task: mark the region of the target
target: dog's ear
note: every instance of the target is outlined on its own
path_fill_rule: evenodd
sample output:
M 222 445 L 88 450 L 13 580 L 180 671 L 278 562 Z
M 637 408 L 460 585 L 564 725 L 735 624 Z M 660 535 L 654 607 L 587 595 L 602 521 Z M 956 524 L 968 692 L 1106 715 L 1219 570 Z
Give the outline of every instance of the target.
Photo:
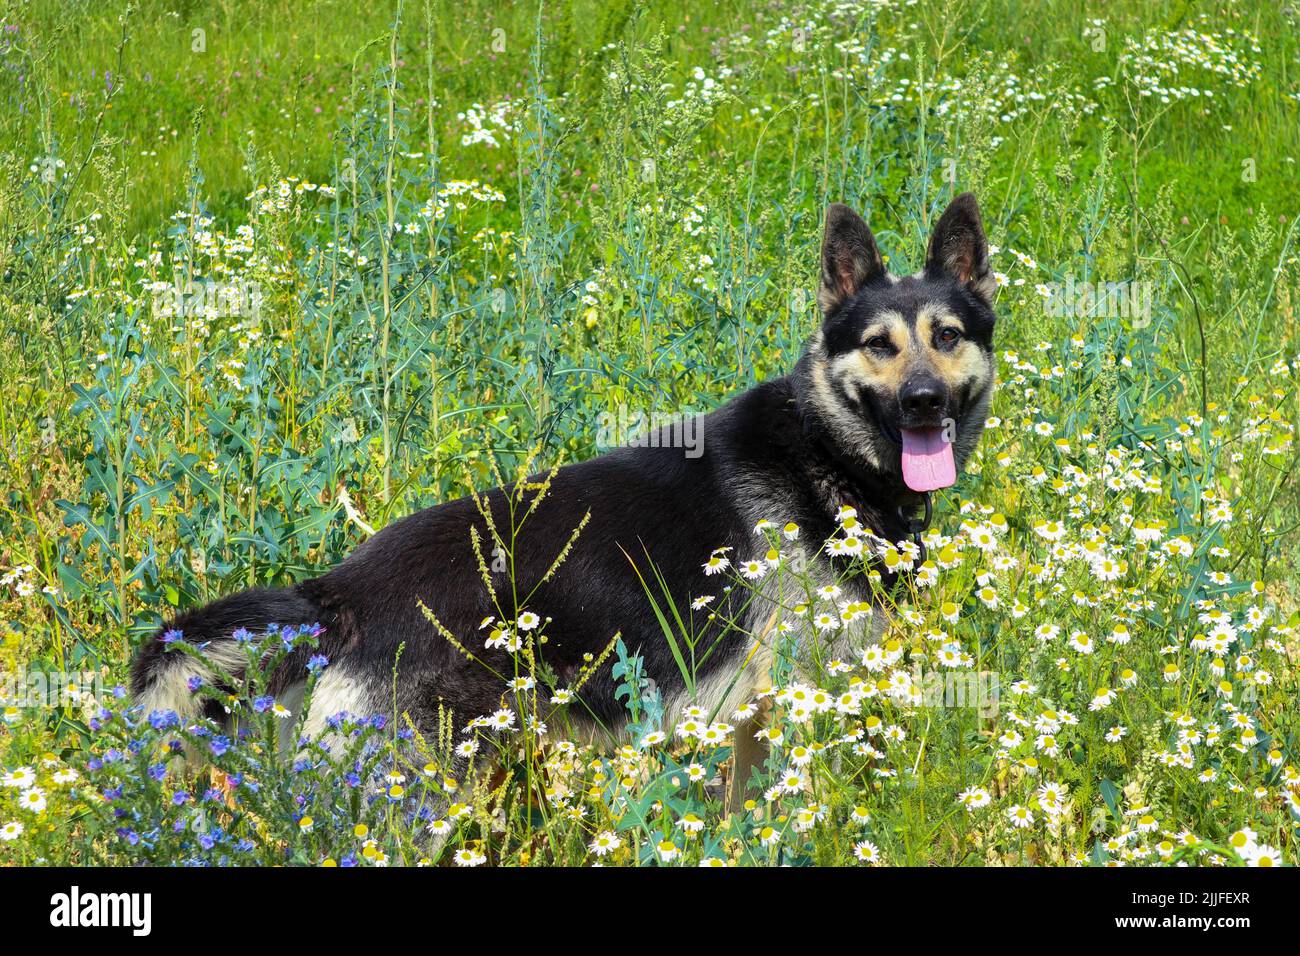
M 827 209 L 821 256 L 821 272 L 818 302 L 824 314 L 832 313 L 867 284 L 885 273 L 883 261 L 871 231 L 865 222 L 845 204 L 833 203 Z
M 927 271 L 936 271 L 949 275 L 965 286 L 986 304 L 991 305 L 996 288 L 996 284 L 989 264 L 988 245 L 978 204 L 973 194 L 964 193 L 953 200 L 939 219 L 930 241 L 925 265 Z

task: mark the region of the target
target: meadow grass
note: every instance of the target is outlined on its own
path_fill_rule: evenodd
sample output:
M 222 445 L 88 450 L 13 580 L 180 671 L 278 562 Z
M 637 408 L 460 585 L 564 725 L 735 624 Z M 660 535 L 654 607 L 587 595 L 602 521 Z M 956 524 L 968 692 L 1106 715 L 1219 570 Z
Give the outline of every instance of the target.
M 908 2 L 760 3 L 377 4 L 259 0 L 253 3 L 0 3 L 4 149 L 0 181 L 0 438 L 8 458 L 1 511 L 0 862 L 703 864 L 1295 863 L 1300 816 L 1296 444 L 1296 167 L 1300 138 L 1296 13 L 1282 6 L 1233 3 Z M 728 813 L 721 793 L 737 728 L 750 714 L 689 713 L 671 725 L 635 651 L 612 636 L 605 655 L 629 712 L 630 742 L 593 746 L 569 731 L 587 676 L 561 688 L 532 653 L 527 603 L 502 608 L 485 634 L 442 634 L 463 647 L 518 637 L 520 674 L 496 715 L 448 715 L 434 740 L 393 716 L 338 725 L 349 759 L 280 746 L 307 710 L 268 696 L 260 667 L 233 699 L 198 686 L 244 717 L 244 733 L 134 711 L 121 688 L 133 648 L 171 613 L 248 585 L 299 580 L 332 566 L 375 529 L 412 510 L 600 451 L 608 418 L 707 410 L 756 381 L 787 372 L 816 323 L 816 254 L 825 204 L 843 200 L 866 215 L 894 272 L 918 268 L 936 215 L 962 190 L 979 194 L 998 277 L 998 390 L 983 443 L 958 485 L 938 496 L 926 563 L 905 543 L 885 558 L 917 573 L 873 612 L 803 568 L 787 515 L 755 529 L 754 554 L 715 555 L 717 588 L 776 588 L 780 609 L 755 641 L 773 648 L 768 762 L 743 813 Z M 811 636 L 863 630 L 883 614 L 885 637 L 850 660 L 826 659 Z M 251 661 L 273 661 L 315 638 L 302 628 L 241 636 Z M 688 679 L 698 605 L 663 617 Z M 848 514 L 830 548 L 856 554 L 862 533 Z M 1106 284 L 1135 292 L 1150 308 L 1121 309 Z M 508 528 L 483 553 L 517 546 Z

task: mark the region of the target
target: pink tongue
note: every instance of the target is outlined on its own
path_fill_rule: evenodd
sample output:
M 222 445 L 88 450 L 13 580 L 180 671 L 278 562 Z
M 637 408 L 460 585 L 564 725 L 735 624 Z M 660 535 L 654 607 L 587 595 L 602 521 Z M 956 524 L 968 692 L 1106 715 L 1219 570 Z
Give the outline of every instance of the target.
M 913 491 L 926 492 L 953 485 L 956 480 L 955 462 L 951 442 L 945 440 L 943 428 L 902 430 L 902 470 L 905 483 Z

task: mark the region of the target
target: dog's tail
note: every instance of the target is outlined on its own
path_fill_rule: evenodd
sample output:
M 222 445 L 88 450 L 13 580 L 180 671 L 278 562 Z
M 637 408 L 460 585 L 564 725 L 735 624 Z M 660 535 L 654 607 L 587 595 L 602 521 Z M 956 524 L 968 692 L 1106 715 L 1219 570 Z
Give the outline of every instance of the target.
M 146 711 L 175 711 L 183 720 L 200 716 L 202 697 L 191 689 L 193 679 L 212 681 L 215 675 L 212 667 L 193 655 L 168 646 L 180 640 L 201 650 L 202 657 L 233 678 L 242 678 L 247 659 L 233 636 L 241 627 L 256 633 L 272 625 L 294 625 L 320 623 L 320 607 L 295 588 L 280 589 L 254 588 L 222 598 L 204 607 L 182 613 L 156 633 L 141 646 L 132 665 L 131 682 L 134 699 Z M 208 713 L 215 718 L 221 718 L 219 713 Z

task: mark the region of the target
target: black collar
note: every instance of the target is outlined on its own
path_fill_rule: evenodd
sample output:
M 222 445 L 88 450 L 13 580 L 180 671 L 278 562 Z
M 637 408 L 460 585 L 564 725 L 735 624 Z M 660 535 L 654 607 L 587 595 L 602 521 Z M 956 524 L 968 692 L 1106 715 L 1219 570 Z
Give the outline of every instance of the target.
M 892 482 L 878 472 L 863 465 L 859 460 L 841 453 L 813 407 L 807 402 L 803 379 L 796 373 L 792 378 L 794 404 L 803 429 L 805 440 L 814 454 L 824 458 L 833 469 L 848 479 L 857 499 L 853 504 L 863 511 L 868 511 L 882 523 L 880 530 L 884 537 L 893 539 L 892 528 L 897 527 L 906 535 L 910 535 L 921 552 L 917 565 L 926 560 L 926 551 L 920 537 L 930 526 L 933 515 L 931 494 L 910 492 L 900 501 Z M 919 495 L 917 503 L 909 500 L 910 495 Z M 921 515 L 912 514 L 918 507 Z M 880 502 L 895 502 L 891 511 L 890 504 Z
M 930 492 L 919 493 L 919 501 L 915 503 L 905 500 L 894 505 L 892 512 L 889 506 L 880 502 L 898 499 L 890 487 L 891 482 L 875 471 L 865 467 L 859 462 L 840 453 L 828 439 L 823 429 L 814 425 L 810 437 L 814 446 L 834 468 L 849 479 L 858 498 L 856 504 L 879 515 L 882 522 L 895 523 L 906 533 L 918 540 L 921 533 L 928 529 L 932 520 L 932 505 Z M 882 526 L 881 532 L 889 537 L 890 528 Z M 913 516 L 917 507 L 921 510 L 920 516 Z

